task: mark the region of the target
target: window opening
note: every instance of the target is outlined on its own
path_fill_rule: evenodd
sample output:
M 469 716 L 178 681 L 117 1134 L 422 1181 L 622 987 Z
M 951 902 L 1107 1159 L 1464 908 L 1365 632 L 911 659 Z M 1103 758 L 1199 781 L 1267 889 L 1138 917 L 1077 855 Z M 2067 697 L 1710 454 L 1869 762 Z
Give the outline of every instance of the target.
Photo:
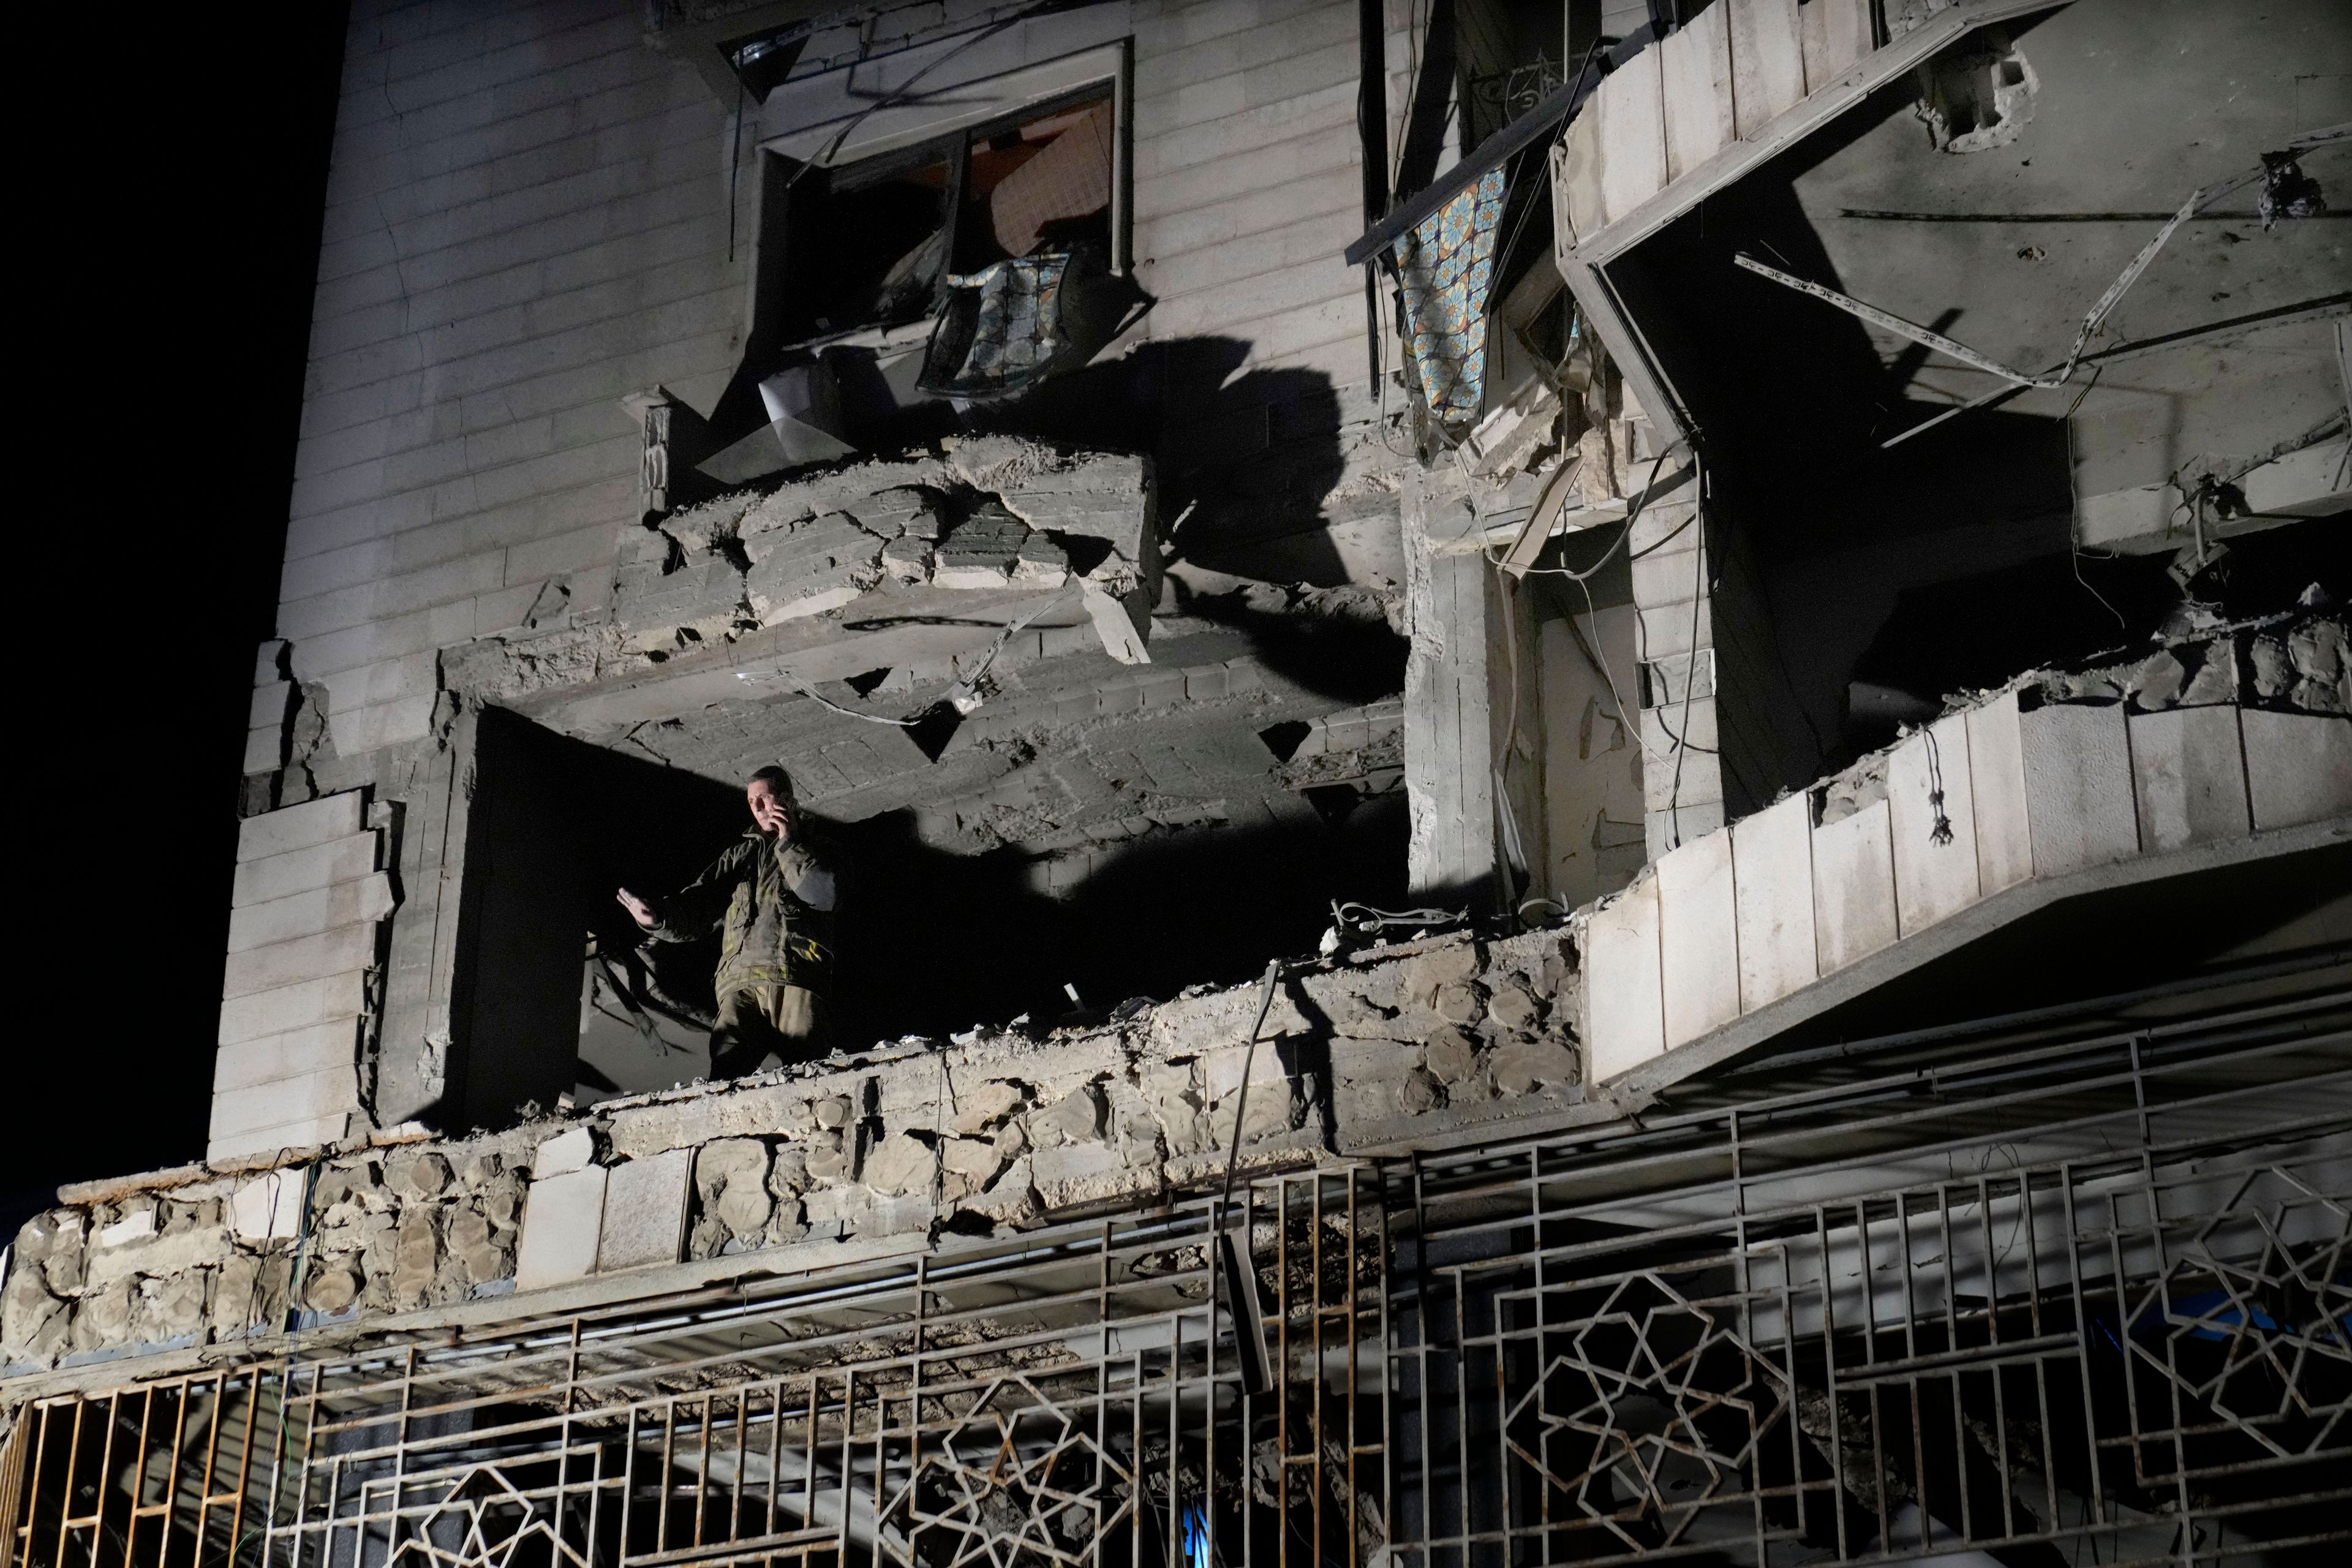
M 983 140 L 975 138 L 971 149 L 967 189 L 970 197 L 958 237 L 958 271 L 969 271 L 998 260 L 1028 257 L 1041 249 L 1091 243 L 1108 251 L 1112 154 L 1112 110 L 1107 97 L 1083 106 L 1050 113 Z
M 808 228 L 825 237 L 823 265 L 811 267 L 802 296 L 807 302 L 806 329 L 815 335 L 862 326 L 894 326 L 922 318 L 935 306 L 944 261 L 946 217 L 955 167 L 948 159 L 933 156 L 916 161 L 894 160 L 881 167 L 850 166 L 828 181 Z
M 1115 108 L 1108 86 L 1104 84 L 912 147 L 826 170 L 799 183 L 806 195 L 786 217 L 788 262 L 774 283 L 785 300 L 785 343 L 801 348 L 906 325 L 937 312 L 954 286 L 950 279 L 971 276 L 1001 262 L 1086 250 L 1108 271 L 1114 191 Z

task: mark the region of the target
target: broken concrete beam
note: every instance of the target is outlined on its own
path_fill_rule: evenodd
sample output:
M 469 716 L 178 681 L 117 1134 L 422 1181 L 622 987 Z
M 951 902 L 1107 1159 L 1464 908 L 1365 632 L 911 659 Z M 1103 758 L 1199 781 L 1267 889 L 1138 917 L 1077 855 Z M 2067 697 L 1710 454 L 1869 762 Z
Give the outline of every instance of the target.
M 915 483 L 884 488 L 855 502 L 854 512 L 859 522 L 868 530 L 887 538 L 902 537 L 935 542 L 945 531 L 938 490 Z
M 944 446 L 945 461 L 957 478 L 977 489 L 1000 495 L 1012 510 L 1037 528 L 1082 533 L 1108 541 L 1132 563 L 1140 563 L 1139 539 L 1152 491 L 1150 459 L 1137 455 L 1063 450 L 1007 436 L 961 437 Z
M 1157 1005 L 1150 1016 L 1149 1037 L 1153 1054 L 1164 1057 L 1191 1056 L 1227 1047 L 1245 1047 L 1256 1017 L 1259 992 L 1255 985 L 1214 991 L 1198 995 L 1182 997 Z M 1284 987 L 1278 986 L 1258 1034 L 1260 1042 L 1312 1032 L 1312 1026 Z
M 676 647 L 683 632 L 706 642 L 724 638 L 744 612 L 745 586 L 743 574 L 724 556 L 711 556 L 685 564 L 670 574 L 642 567 L 625 568 L 615 578 L 614 614 L 631 648 L 664 649 Z
M 824 611 L 849 602 L 881 581 L 883 537 L 866 529 L 846 513 L 832 512 L 746 538 L 741 545 L 751 564 L 744 578 L 745 599 L 761 626 Z
M 1147 641 L 1150 621 L 1149 601 L 1140 588 L 1117 599 L 1090 581 L 1084 586 L 1084 602 L 1106 652 L 1121 664 L 1138 664 L 1150 662 Z
M 739 490 L 670 514 L 654 528 L 637 530 L 625 539 L 620 558 L 624 564 L 664 565 L 670 558 L 673 544 L 689 555 L 709 553 L 742 533 L 747 517 L 761 500 L 757 490 Z

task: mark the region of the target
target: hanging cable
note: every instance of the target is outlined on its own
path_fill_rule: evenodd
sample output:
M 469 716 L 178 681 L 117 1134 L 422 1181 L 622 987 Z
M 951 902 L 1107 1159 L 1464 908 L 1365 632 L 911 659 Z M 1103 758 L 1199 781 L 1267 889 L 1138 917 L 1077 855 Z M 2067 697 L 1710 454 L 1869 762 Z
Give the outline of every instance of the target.
M 1690 710 L 1696 685 L 1696 659 L 1700 615 L 1705 603 L 1705 539 L 1703 519 L 1703 480 L 1697 498 L 1701 509 L 1694 514 L 1699 520 L 1699 535 L 1694 548 L 1695 571 L 1691 634 L 1685 654 L 1685 662 L 1680 733 L 1670 737 L 1675 742 L 1675 768 L 1669 797 L 1677 846 L 1682 841 L 1679 819 L 1681 804 L 1680 790 L 1685 752 L 1689 750 Z
M 1589 617 L 1595 623 L 1595 642 L 1588 650 L 1580 633 L 1579 645 L 1592 658 L 1617 708 L 1617 722 L 1632 729 L 1637 744 L 1645 752 L 1663 761 L 1670 752 L 1658 752 L 1639 722 L 1629 723 L 1625 716 L 1628 710 L 1598 639 L 1597 607 L 1589 583 L 1630 541 L 1633 524 L 1646 505 L 1666 459 L 1687 444 L 1687 437 L 1678 437 L 1659 453 L 1640 495 L 1634 500 L 1619 532 L 1595 563 L 1581 571 L 1568 567 L 1528 568 L 1528 574 L 1561 575 L 1576 583 L 1585 597 Z M 1665 537 L 1635 555 L 1645 555 L 1690 525 L 1688 520 Z M 1481 543 L 1480 552 L 1491 566 L 1500 572 L 1503 563 Z
M 872 115 L 902 100 L 921 80 L 945 63 L 1018 23 L 1042 12 L 1060 6 L 1068 0 L 1040 0 L 1039 4 L 1027 6 L 998 19 L 965 37 L 920 68 L 898 86 L 881 94 L 848 120 L 817 155 L 802 163 L 785 181 L 782 190 L 787 193 L 813 168 L 828 164 L 851 134 Z

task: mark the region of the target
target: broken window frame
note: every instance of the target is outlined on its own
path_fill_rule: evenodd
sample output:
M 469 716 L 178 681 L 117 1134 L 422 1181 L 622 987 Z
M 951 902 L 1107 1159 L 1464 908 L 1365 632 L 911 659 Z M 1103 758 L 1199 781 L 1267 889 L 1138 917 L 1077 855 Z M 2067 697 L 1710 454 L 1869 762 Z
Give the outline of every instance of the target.
M 1126 50 L 1121 47 L 1114 70 L 1029 98 L 999 113 L 831 163 L 809 163 L 772 152 L 764 168 L 761 243 L 754 262 L 752 340 L 766 345 L 763 359 L 838 344 L 910 347 L 927 338 L 948 293 L 947 278 L 955 268 L 956 226 L 967 221 L 966 197 L 974 147 L 1043 118 L 1098 103 L 1109 105 L 1112 121 L 1109 215 L 1109 272 L 1124 278 L 1131 270 L 1132 169 L 1129 76 Z M 942 207 L 950 233 L 949 252 L 932 282 L 930 306 L 921 314 L 898 322 L 866 321 L 819 329 L 791 318 L 792 297 L 807 275 L 801 268 L 795 231 L 808 229 L 811 202 L 793 187 L 815 184 L 811 198 L 868 186 L 899 172 L 935 163 L 948 164 Z

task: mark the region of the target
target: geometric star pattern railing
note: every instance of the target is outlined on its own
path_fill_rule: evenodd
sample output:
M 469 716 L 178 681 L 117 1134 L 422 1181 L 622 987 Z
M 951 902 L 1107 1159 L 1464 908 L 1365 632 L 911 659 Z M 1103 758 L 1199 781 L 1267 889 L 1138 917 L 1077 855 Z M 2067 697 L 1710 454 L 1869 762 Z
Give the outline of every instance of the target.
M 2276 1005 L 2214 1046 L 2183 1047 L 2172 1081 L 2144 1039 L 2084 1046 L 2079 1066 L 2051 1047 L 1918 1079 L 1914 1069 L 1643 1128 L 1271 1178 L 1245 1189 L 1269 1388 L 1247 1386 L 1202 1200 L 811 1274 L 695 1288 L 577 1317 L 516 1312 L 483 1324 L 33 1403 L 5 1443 L 1 1564 L 170 1560 L 428 1568 L 1524 1568 L 1706 1556 L 1732 1563 L 1853 1563 L 2053 1547 L 2071 1561 L 2216 1563 L 2342 1544 L 2352 1523 L 2352 1121 L 2331 1110 L 2352 1078 L 2352 997 L 2336 1035 Z M 1998 1111 L 1969 1108 L 1968 1071 L 1983 1073 Z
M 1096 1542 L 1123 1522 L 1133 1502 L 1133 1468 L 1094 1440 L 1095 1411 L 1063 1405 L 1024 1375 L 993 1381 L 945 1436 L 931 1443 L 880 1516 L 904 1536 L 907 1550 L 889 1553 L 913 1568 L 1031 1568 L 1047 1563 L 1079 1568 L 1092 1561 Z M 1112 1425 L 1126 1429 L 1130 1413 L 1121 1409 Z
M 1788 1414 L 1786 1376 L 1733 1332 L 1726 1307 L 1696 1305 L 1659 1274 L 1644 1272 L 1622 1279 L 1574 1324 L 1541 1328 L 1532 1335 L 1544 1363 L 1507 1411 L 1511 1451 L 1526 1464 L 1544 1495 L 1516 1500 L 1516 1513 L 1548 1515 L 1556 1491 L 1633 1550 L 1678 1547 L 1704 1508 L 1725 1496 L 1755 1491 L 1757 1445 L 1769 1440 Z
M 2177 1247 L 2164 1277 L 2139 1295 L 2132 1321 L 2154 1330 L 2130 1338 L 2136 1361 L 2163 1375 L 2189 1403 L 2281 1459 L 2316 1455 L 2341 1446 L 2347 1412 L 2352 1407 L 2352 1223 L 2347 1208 L 2288 1171 L 2265 1167 L 2239 1178 L 2225 1203 Z

